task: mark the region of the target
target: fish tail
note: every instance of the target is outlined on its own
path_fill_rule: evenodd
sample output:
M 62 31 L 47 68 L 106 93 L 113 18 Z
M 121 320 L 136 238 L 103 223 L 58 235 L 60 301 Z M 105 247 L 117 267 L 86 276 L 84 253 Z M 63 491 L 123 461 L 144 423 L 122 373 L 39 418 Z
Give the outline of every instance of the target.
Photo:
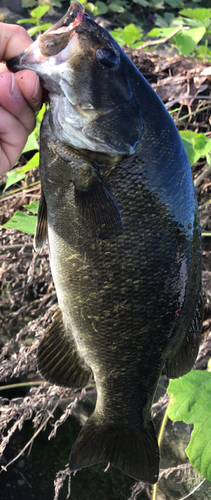
M 69 467 L 71 471 L 79 470 L 89 466 L 105 462 L 109 463 L 136 480 L 145 482 L 153 485 L 158 480 L 159 466 L 159 450 L 154 426 L 152 421 L 148 422 L 147 427 L 135 428 L 120 424 L 108 424 L 100 422 L 94 412 L 84 425 L 71 451 Z

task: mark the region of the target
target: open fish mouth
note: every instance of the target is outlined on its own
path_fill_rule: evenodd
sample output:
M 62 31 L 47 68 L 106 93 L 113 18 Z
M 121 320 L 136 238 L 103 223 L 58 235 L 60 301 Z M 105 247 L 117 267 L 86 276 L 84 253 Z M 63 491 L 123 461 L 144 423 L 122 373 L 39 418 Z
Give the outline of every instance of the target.
M 34 70 L 40 78 L 43 86 L 49 91 L 50 109 L 50 121 L 53 133 L 63 143 L 77 149 L 86 149 L 91 151 L 100 152 L 113 156 L 117 154 L 133 154 L 141 137 L 141 125 L 140 112 L 134 97 L 129 78 L 125 77 L 124 70 L 121 66 L 121 50 L 108 32 L 96 24 L 83 10 L 83 6 L 77 1 L 72 3 L 64 17 L 57 23 L 43 34 L 38 37 L 36 41 L 17 57 L 9 60 L 7 64 L 8 69 L 15 72 L 24 69 Z M 131 131 L 128 135 L 128 121 L 135 121 L 135 134 Z M 124 130 L 122 133 L 121 126 L 125 122 Z

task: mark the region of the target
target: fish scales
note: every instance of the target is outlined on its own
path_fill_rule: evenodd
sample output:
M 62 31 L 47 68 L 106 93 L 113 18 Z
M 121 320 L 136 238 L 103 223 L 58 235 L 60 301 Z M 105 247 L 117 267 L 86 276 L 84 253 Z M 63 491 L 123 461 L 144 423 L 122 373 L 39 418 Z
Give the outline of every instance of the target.
M 70 469 L 75 470 L 101 462 L 109 462 L 134 478 L 153 484 L 158 479 L 159 453 L 156 435 L 150 413 L 154 395 L 162 369 L 172 378 L 188 372 L 194 363 L 199 347 L 202 320 L 200 231 L 196 197 L 187 156 L 174 124 L 158 97 L 110 35 L 87 16 L 78 2 L 74 2 L 63 19 L 43 35 L 26 52 L 8 62 L 9 68 L 15 71 L 28 67 L 35 70 L 50 93 L 50 108 L 45 114 L 40 133 L 40 170 L 42 193 L 34 246 L 39 250 L 48 240 L 52 273 L 57 293 L 59 308 L 49 329 L 38 350 L 38 366 L 42 375 L 51 382 L 73 388 L 86 387 L 93 373 L 97 390 L 97 400 L 95 410 L 82 429 L 73 447 L 70 458 Z

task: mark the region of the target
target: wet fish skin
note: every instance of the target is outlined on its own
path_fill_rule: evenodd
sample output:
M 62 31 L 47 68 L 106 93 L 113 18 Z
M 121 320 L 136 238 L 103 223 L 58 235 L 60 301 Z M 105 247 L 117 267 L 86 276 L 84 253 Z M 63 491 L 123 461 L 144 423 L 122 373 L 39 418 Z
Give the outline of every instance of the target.
M 159 455 L 156 436 L 150 414 L 153 398 L 162 368 L 172 379 L 191 370 L 198 351 L 202 321 L 200 232 L 196 197 L 187 156 L 173 122 L 160 100 L 113 39 L 109 43 L 119 52 L 119 83 L 124 74 L 131 91 L 131 99 L 121 101 L 124 119 L 107 122 L 103 129 L 103 112 L 94 122 L 94 128 L 109 145 L 113 152 L 73 148 L 57 137 L 53 123 L 58 82 L 50 106 L 50 111 L 46 113 L 41 128 L 41 148 L 40 171 L 43 196 L 38 223 L 39 230 L 46 213 L 51 266 L 60 308 L 38 351 L 38 366 L 45 378 L 51 382 L 72 387 L 84 387 L 94 373 L 97 390 L 97 401 L 95 410 L 82 429 L 72 449 L 70 460 L 71 471 L 106 461 L 138 480 L 153 483 L 158 479 Z M 81 36 L 84 40 L 82 55 L 86 47 L 92 46 L 93 30 L 106 46 L 107 32 L 84 16 L 70 37 L 78 30 L 76 50 Z M 130 148 L 135 150 L 133 154 L 117 150 L 116 143 L 123 145 L 127 128 L 131 123 L 131 111 L 136 103 L 138 110 L 134 136 L 130 136 Z M 95 101 L 90 102 L 95 111 L 103 108 L 110 100 L 105 98 L 106 87 L 101 85 Z M 87 70 L 93 77 L 89 82 L 89 88 L 93 86 L 96 65 L 94 59 L 88 58 Z M 98 79 L 105 79 L 108 70 L 110 86 L 115 78 L 109 68 L 98 70 Z M 45 241 L 46 228 L 44 223 L 36 238 L 38 246 Z M 113 100 L 112 117 L 117 109 Z M 77 72 L 82 71 L 77 63 Z

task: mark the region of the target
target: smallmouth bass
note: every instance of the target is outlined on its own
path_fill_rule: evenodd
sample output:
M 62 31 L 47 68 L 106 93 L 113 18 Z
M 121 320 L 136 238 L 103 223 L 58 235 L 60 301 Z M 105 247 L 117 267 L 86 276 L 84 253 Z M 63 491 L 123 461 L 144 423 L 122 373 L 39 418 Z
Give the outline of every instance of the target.
M 48 241 L 52 274 L 57 292 L 59 307 L 52 324 L 38 348 L 38 368 L 45 379 L 56 384 L 74 388 L 85 388 L 93 374 L 96 383 L 97 393 L 96 408 L 83 427 L 72 449 L 70 457 L 70 470 L 77 470 L 102 462 L 108 462 L 135 479 L 153 484 L 158 480 L 159 466 L 159 453 L 156 434 L 150 413 L 154 395 L 162 369 L 171 378 L 178 377 L 188 372 L 196 359 L 200 338 L 202 320 L 200 231 L 196 197 L 187 156 L 173 121 L 157 95 L 107 31 L 98 25 L 84 12 L 80 2 L 73 2 L 65 16 L 22 53 L 7 63 L 9 70 L 33 69 L 39 76 L 43 85 L 49 92 L 50 105 L 42 123 L 40 135 L 40 171 L 42 191 L 35 237 L 35 248 L 39 251 Z

